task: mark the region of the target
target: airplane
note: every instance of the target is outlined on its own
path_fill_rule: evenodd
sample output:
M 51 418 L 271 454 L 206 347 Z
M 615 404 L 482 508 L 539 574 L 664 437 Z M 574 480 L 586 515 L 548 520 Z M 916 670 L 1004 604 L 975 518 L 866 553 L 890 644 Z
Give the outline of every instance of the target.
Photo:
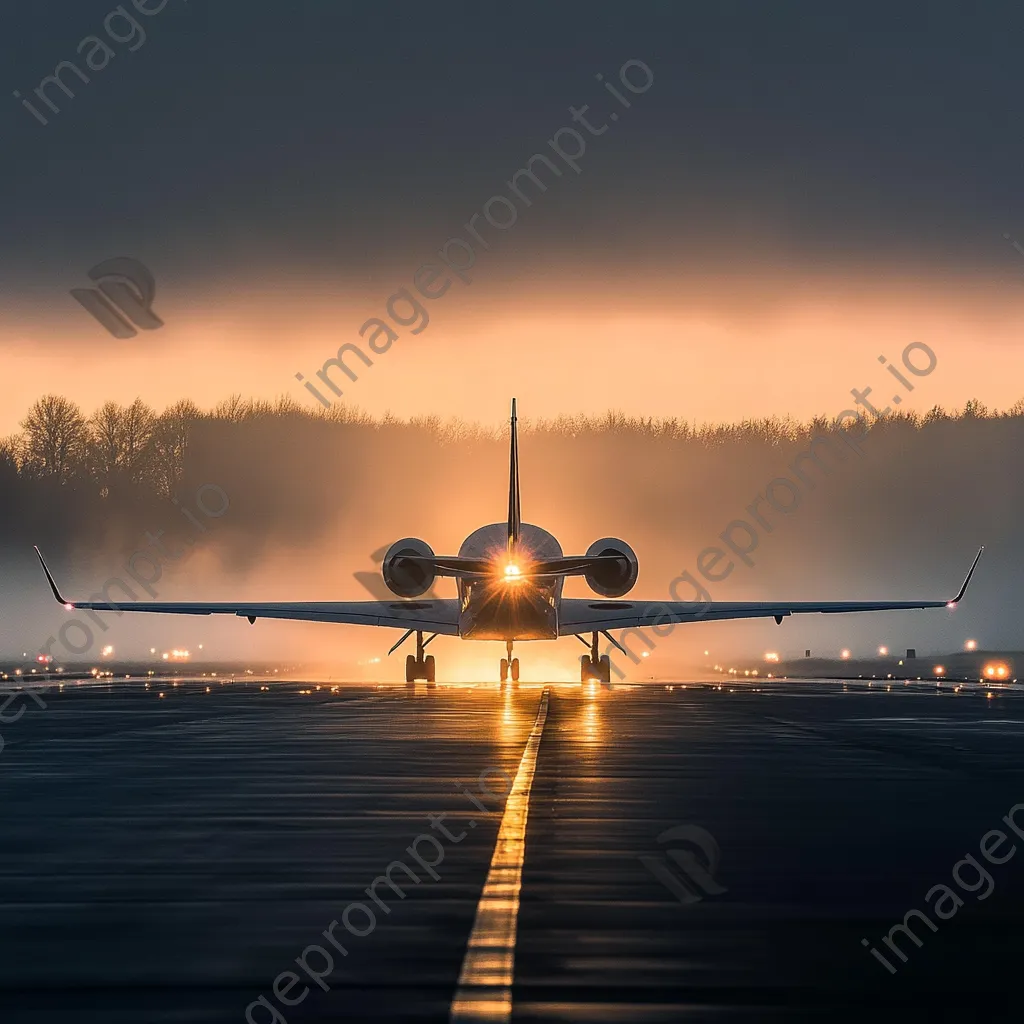
M 464 640 L 505 641 L 507 657 L 500 660 L 499 675 L 502 684 L 520 679 L 519 659 L 513 656 L 514 643 L 576 636 L 591 651 L 580 658 L 582 680 L 611 684 L 611 657 L 598 651 L 599 637 L 603 635 L 618 649 L 628 653 L 608 631 L 687 622 L 772 617 L 780 624 L 783 618 L 798 613 L 841 613 L 955 607 L 963 598 L 984 548 L 980 549 L 958 593 L 952 600 L 817 602 L 695 602 L 623 600 L 637 581 L 640 566 L 631 545 L 615 537 L 596 540 L 582 556 L 565 556 L 555 536 L 540 527 L 521 521 L 516 402 L 513 398 L 511 413 L 508 506 L 506 521 L 483 526 L 467 536 L 455 556 L 437 556 L 423 539 L 403 538 L 389 546 L 382 561 L 383 582 L 397 600 L 331 602 L 243 603 L 111 602 L 67 601 L 61 594 L 39 550 L 34 547 L 55 599 L 68 610 L 123 611 L 199 615 L 230 614 L 254 621 L 265 618 L 380 626 L 405 630 L 389 656 L 415 633 L 415 653 L 406 658 L 406 684 L 413 687 L 418 679 L 435 686 L 435 658 L 424 651 L 438 635 L 456 636 Z M 566 598 L 562 596 L 564 580 L 571 576 L 582 576 L 597 598 Z M 422 599 L 441 576 L 455 578 L 458 599 Z

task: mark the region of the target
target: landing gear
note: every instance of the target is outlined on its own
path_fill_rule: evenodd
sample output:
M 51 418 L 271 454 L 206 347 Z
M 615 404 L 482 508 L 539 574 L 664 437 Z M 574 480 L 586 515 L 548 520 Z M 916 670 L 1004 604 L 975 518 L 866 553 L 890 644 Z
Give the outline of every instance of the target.
M 609 655 L 599 655 L 598 646 L 598 632 L 592 633 L 591 655 L 582 655 L 580 659 L 581 671 L 581 683 L 595 681 L 610 684 L 611 680 L 611 665 Z
M 519 658 L 512 658 L 513 640 L 506 641 L 507 649 L 507 657 L 500 660 L 500 681 L 503 685 L 507 683 L 510 673 L 513 684 L 519 681 L 520 673 L 520 667 Z
M 435 656 L 423 654 L 426 645 L 423 641 L 423 635 L 421 631 L 416 632 L 416 655 L 408 655 L 406 659 L 406 679 L 407 687 L 414 688 L 417 680 L 426 681 L 428 690 L 435 688 Z

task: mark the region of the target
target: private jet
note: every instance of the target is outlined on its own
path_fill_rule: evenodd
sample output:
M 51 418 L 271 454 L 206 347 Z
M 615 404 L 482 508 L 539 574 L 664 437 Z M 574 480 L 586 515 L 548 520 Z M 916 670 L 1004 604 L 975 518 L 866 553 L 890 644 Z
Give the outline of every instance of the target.
M 379 626 L 405 630 L 388 655 L 415 635 L 415 652 L 406 658 L 406 683 L 413 687 L 418 679 L 435 686 L 435 658 L 424 651 L 438 635 L 456 636 L 464 640 L 505 641 L 507 656 L 499 662 L 500 683 L 519 681 L 520 663 L 513 655 L 514 643 L 576 636 L 590 651 L 580 657 L 581 681 L 611 682 L 611 656 L 599 652 L 599 638 L 604 635 L 613 647 L 628 653 L 609 631 L 700 621 L 773 617 L 779 625 L 785 617 L 800 613 L 843 613 L 954 607 L 962 600 L 984 548 L 978 553 L 958 594 L 952 600 L 819 602 L 697 602 L 624 600 L 638 579 L 638 558 L 628 543 L 615 537 L 596 540 L 583 555 L 565 556 L 557 539 L 544 529 L 521 521 L 516 402 L 511 407 L 508 506 L 506 522 L 482 526 L 468 536 L 455 556 L 437 556 L 425 541 L 415 538 L 398 539 L 387 551 L 382 562 L 383 581 L 396 600 L 380 601 L 255 603 L 100 602 L 67 600 L 61 594 L 39 550 L 35 549 L 55 599 L 67 609 L 197 615 L 228 614 L 249 619 L 281 619 Z M 456 579 L 458 599 L 421 599 L 441 576 Z M 563 581 L 571 576 L 583 576 L 596 598 L 563 598 Z

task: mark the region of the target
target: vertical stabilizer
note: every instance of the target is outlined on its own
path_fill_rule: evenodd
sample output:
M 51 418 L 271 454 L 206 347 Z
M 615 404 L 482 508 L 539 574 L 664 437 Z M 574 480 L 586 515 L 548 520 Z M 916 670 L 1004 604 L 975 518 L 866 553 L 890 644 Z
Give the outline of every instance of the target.
M 510 436 L 510 468 L 507 531 L 508 550 L 510 555 L 517 548 L 520 536 L 521 522 L 519 476 L 516 407 L 516 399 L 513 397 L 511 409 Z

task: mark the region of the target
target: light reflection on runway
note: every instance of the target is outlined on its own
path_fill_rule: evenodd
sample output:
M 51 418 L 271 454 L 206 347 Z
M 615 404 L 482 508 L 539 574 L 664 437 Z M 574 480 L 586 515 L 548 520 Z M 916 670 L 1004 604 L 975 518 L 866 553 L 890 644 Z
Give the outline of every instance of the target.
M 933 1010 L 972 1020 L 1014 1006 L 1012 984 L 1024 955 L 1024 860 L 992 868 L 996 889 L 983 904 L 975 899 L 917 950 L 895 978 L 880 969 L 859 944 L 899 922 L 1024 794 L 1024 701 L 1020 693 L 896 686 L 891 694 L 856 682 L 760 683 L 757 688 L 553 686 L 530 796 L 510 999 L 512 1021 L 780 1020 L 805 1019 L 903 1021 Z M 110 1024 L 242 1021 L 245 1008 L 351 902 L 442 812 L 466 837 L 446 846 L 437 879 L 411 888 L 335 966 L 327 991 L 309 981 L 302 1004 L 278 1010 L 284 1021 L 447 1020 L 496 843 L 503 802 L 477 814 L 452 782 L 471 788 L 489 765 L 515 775 L 537 714 L 543 687 L 452 686 L 417 690 L 252 683 L 214 686 L 205 681 L 156 691 L 139 685 L 69 688 L 6 729 L 0 763 L 0 943 L 0 999 L 5 1023 L 95 1020 Z M 694 869 L 680 881 L 699 897 L 684 905 L 640 860 L 660 856 L 677 872 L 694 861 L 669 853 L 659 837 L 678 825 L 705 829 L 721 850 L 718 893 Z
M 531 791 L 549 705 L 549 691 L 544 689 L 537 715 L 507 797 L 487 877 L 481 894 L 451 1008 L 450 1017 L 452 1024 L 470 1024 L 489 1021 L 499 1024 L 510 1020 L 519 904 Z

